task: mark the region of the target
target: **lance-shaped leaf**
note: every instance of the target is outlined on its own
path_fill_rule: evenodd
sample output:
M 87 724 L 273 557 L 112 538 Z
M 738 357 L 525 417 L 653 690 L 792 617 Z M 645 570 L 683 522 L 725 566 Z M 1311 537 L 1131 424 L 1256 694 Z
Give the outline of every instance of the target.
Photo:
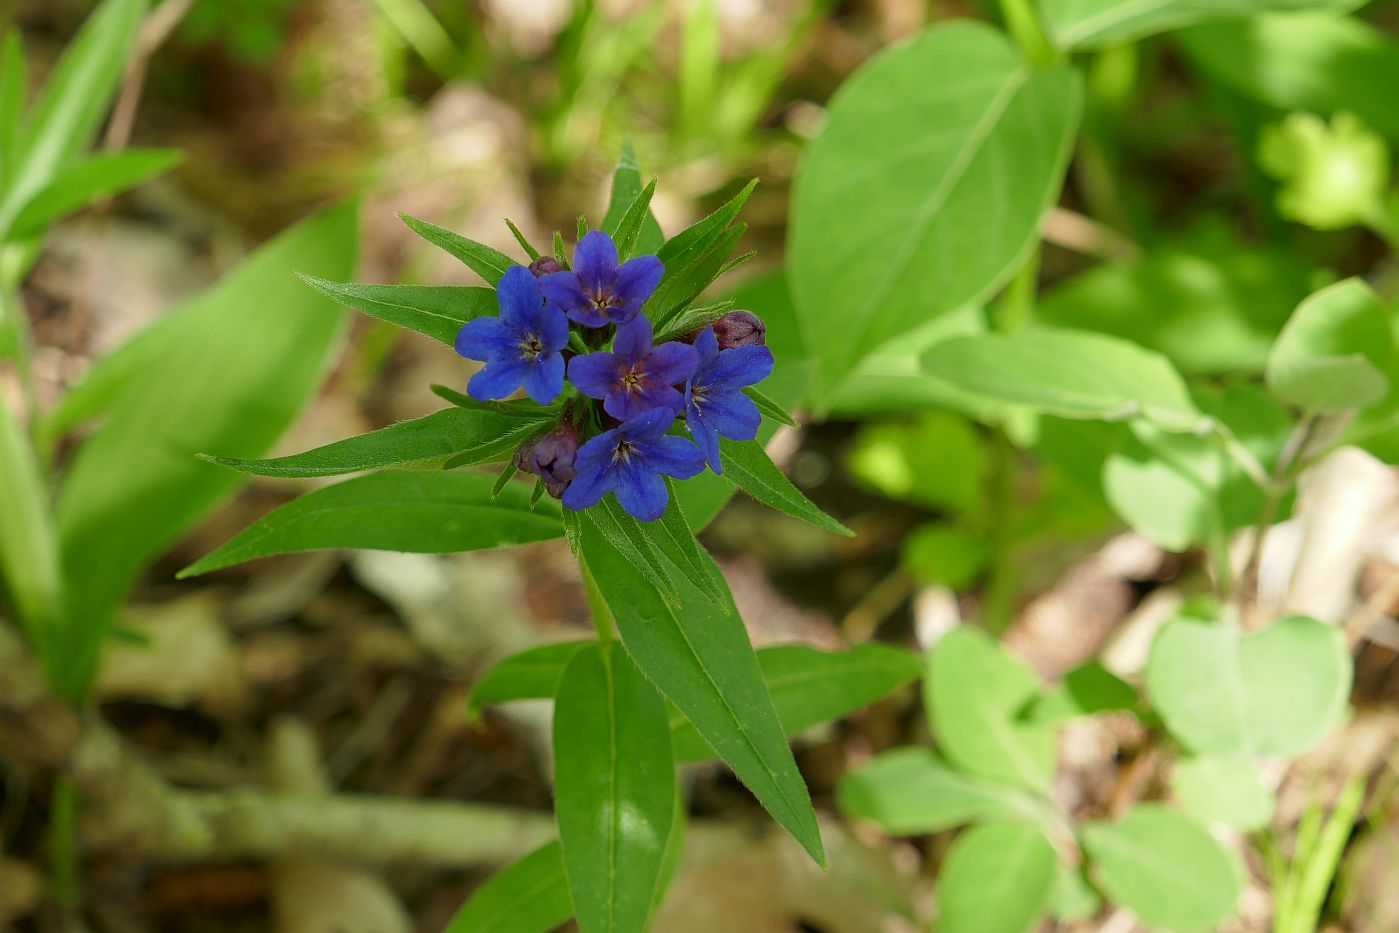
M 648 220 L 655 221 L 650 212 L 649 205 L 654 194 L 657 182 L 654 178 L 642 191 L 622 217 L 615 234 L 615 240 L 620 260 L 625 261 L 634 256 L 639 235 L 644 224 Z
M 886 831 L 900 836 L 939 832 L 970 822 L 997 820 L 1037 820 L 1044 806 L 1029 794 L 1011 786 L 954 769 L 928 748 L 906 747 L 884 752 L 846 776 L 839 785 L 839 806 L 848 816 L 874 821 Z
M 755 499 L 772 508 L 831 532 L 849 536 L 855 533 L 822 511 L 794 486 L 774 463 L 758 441 L 736 441 L 721 439 L 721 459 L 724 470 L 724 476 Z
M 593 645 L 591 640 L 574 640 L 536 646 L 503 659 L 488 669 L 473 685 L 468 704 L 467 715 L 470 720 L 479 720 L 481 710 L 488 705 L 516 700 L 550 698 L 555 697 L 565 668 L 577 653 Z
M 497 285 L 504 274 L 515 262 L 506 255 L 493 248 L 469 239 L 437 225 L 400 213 L 400 218 L 418 235 L 457 258 L 480 276 L 493 287 Z
M 476 890 L 448 924 L 445 933 L 550 933 L 567 921 L 573 914 L 560 844 L 556 841 L 549 843 L 498 872 Z
M 666 267 L 663 277 L 655 292 L 644 306 L 643 311 L 659 330 L 667 329 L 672 319 L 680 313 L 725 271 L 726 265 L 746 230 L 746 224 L 739 224 L 725 230 L 708 246 L 687 262 L 679 261 Z
M 669 268 L 673 265 L 679 268 L 687 265 L 713 245 L 735 219 L 758 183 L 758 179 L 752 179 L 731 199 L 720 208 L 667 241 L 657 252 L 657 256 Z
M 578 513 L 581 530 L 581 550 L 611 612 L 625 646 L 639 667 L 675 704 L 766 808 L 819 863 L 824 861 L 822 843 L 809 796 L 785 738 L 742 621 L 730 600 L 718 607 L 678 572 L 673 575 L 681 600 L 677 609 L 653 586 L 635 573 L 630 561 L 599 532 L 589 512 Z
M 550 501 L 529 509 L 529 488 L 517 483 L 508 484 L 497 497 L 491 498 L 492 477 L 476 473 L 441 471 L 389 471 L 371 474 L 313 491 L 269 513 L 209 555 L 179 573 L 182 578 L 197 575 L 264 556 L 328 548 L 359 548 L 424 553 L 448 553 L 522 544 L 560 536 L 563 531 L 557 504 Z
M 607 642 L 575 654 L 561 679 L 554 715 L 555 807 L 566 872 L 581 933 L 643 933 L 653 903 L 674 812 L 675 774 L 665 710 L 660 696 L 617 642 Z
M 482 463 L 508 458 L 522 443 L 549 426 L 549 422 L 501 413 L 450 408 L 416 419 L 339 441 L 297 454 L 267 459 L 245 459 L 211 456 L 203 458 L 242 472 L 265 476 L 302 478 L 331 476 L 385 467 L 440 459 L 452 455 L 470 454 L 470 463 Z
M 493 289 L 476 286 L 442 286 L 386 285 L 334 282 L 303 274 L 302 279 L 313 288 L 340 303 L 392 324 L 419 332 L 452 346 L 463 323 L 479 317 L 498 314 L 498 301 Z
M 1038 239 L 1041 218 L 1058 197 L 1080 109 L 1080 81 L 1067 63 L 1033 70 L 1001 32 L 988 25 L 965 20 L 933 27 L 910 42 L 893 46 L 861 66 L 832 100 L 823 132 L 806 151 L 796 182 L 790 240 L 790 270 L 794 296 L 812 353 L 819 360 L 818 392 L 827 403 L 846 376 L 873 350 L 938 316 L 982 300 L 1005 282 Z
M 59 219 L 96 201 L 136 186 L 167 171 L 179 163 L 183 155 L 177 150 L 152 150 L 131 149 L 95 155 L 60 172 L 54 180 L 26 203 L 14 221 L 9 236 L 19 239 L 39 234 Z

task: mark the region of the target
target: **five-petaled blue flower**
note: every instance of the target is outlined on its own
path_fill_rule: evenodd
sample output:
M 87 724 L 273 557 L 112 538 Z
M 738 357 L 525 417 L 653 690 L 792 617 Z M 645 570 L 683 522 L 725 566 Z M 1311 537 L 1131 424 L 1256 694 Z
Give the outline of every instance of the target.
M 661 517 L 668 504 L 668 492 L 662 474 L 683 480 L 696 475 L 704 469 L 704 456 L 692 441 L 665 433 L 675 418 L 669 409 L 653 409 L 593 438 L 579 449 L 574 464 L 577 473 L 563 495 L 563 505 L 574 510 L 582 510 L 597 504 L 607 492 L 614 492 L 623 509 L 640 520 L 651 521 Z
M 685 410 L 686 424 L 715 473 L 720 473 L 719 436 L 735 440 L 752 440 L 757 434 L 761 418 L 756 403 L 740 390 L 761 381 L 773 371 L 774 359 L 770 349 L 764 345 L 740 346 L 720 351 L 714 329 L 708 327 L 696 338 L 694 346 L 698 354 L 698 365 L 685 390 Z
M 665 409 L 673 418 L 684 410 L 684 396 L 674 386 L 685 383 L 694 373 L 698 358 L 694 347 L 678 342 L 668 342 L 654 347 L 652 326 L 645 315 L 638 314 L 630 323 L 619 325 L 611 352 L 603 351 L 575 357 L 568 364 L 568 379 L 585 395 L 603 400 L 603 408 L 612 417 L 624 421 L 655 409 Z
M 661 261 L 656 256 L 639 256 L 620 264 L 616 245 L 610 236 L 600 231 L 587 232 L 575 249 L 572 271 L 554 272 L 539 279 L 539 287 L 550 304 L 565 312 L 570 319 L 590 328 L 626 323 L 634 319 L 658 285 L 664 271 Z
M 565 366 L 561 352 L 568 343 L 568 323 L 563 313 L 546 304 L 533 274 L 525 266 L 514 266 L 507 270 L 497 286 L 500 317 L 483 317 L 467 322 L 460 330 L 455 343 L 457 352 L 467 358 L 486 362 L 486 366 L 469 381 L 467 392 L 477 400 L 497 400 L 506 398 L 522 386 L 535 402 L 548 405 L 563 389 Z

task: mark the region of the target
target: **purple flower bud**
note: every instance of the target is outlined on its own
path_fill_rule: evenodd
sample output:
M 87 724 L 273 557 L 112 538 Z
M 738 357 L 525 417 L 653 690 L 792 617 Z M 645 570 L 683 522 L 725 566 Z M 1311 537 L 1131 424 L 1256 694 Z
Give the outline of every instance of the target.
M 517 449 L 513 457 L 513 463 L 517 470 L 528 473 L 535 473 L 531 460 L 531 454 L 538 441 L 532 440 L 524 443 Z
M 528 268 L 536 277 L 540 277 L 558 272 L 565 271 L 565 267 L 553 256 L 544 255 L 531 262 Z
M 551 496 L 559 498 L 576 475 L 575 461 L 581 438 L 578 428 L 568 424 L 560 424 L 533 445 L 527 455 L 528 471 L 542 477 Z
M 727 313 L 717 320 L 712 326 L 718 341 L 719 350 L 725 350 L 739 347 L 765 345 L 766 326 L 762 319 L 748 311 L 740 310 Z

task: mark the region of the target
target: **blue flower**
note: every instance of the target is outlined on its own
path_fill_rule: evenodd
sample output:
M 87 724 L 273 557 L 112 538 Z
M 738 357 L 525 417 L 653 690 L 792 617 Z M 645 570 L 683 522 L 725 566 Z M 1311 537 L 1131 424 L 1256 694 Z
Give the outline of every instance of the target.
M 642 306 L 655 290 L 664 272 L 662 262 L 656 256 L 639 256 L 620 264 L 615 244 L 610 236 L 595 229 L 586 234 L 576 246 L 572 270 L 552 273 L 539 279 L 539 288 L 550 304 L 565 312 L 570 319 L 587 327 L 594 328 L 629 322 L 637 316 Z
M 720 351 L 718 340 L 712 328 L 707 328 L 696 338 L 694 346 L 698 353 L 698 365 L 685 390 L 685 410 L 686 424 L 715 473 L 720 473 L 719 436 L 735 440 L 751 440 L 756 436 L 761 418 L 756 403 L 740 390 L 761 381 L 771 374 L 775 361 L 770 349 L 762 345 L 740 346 Z
M 618 326 L 612 352 L 603 351 L 574 357 L 568 364 L 568 379 L 586 396 L 603 400 L 603 409 L 614 418 L 625 421 L 654 409 L 666 409 L 674 418 L 684 410 L 684 397 L 674 386 L 684 383 L 694 373 L 698 358 L 694 347 L 672 341 L 654 347 L 652 326 L 644 315 L 639 315 L 629 323 Z
M 481 317 L 468 322 L 461 328 L 455 343 L 456 351 L 464 357 L 486 362 L 486 366 L 469 381 L 467 392 L 477 400 L 499 400 L 507 397 L 522 386 L 535 402 L 548 405 L 562 392 L 565 366 L 561 352 L 568 342 L 568 321 L 560 311 L 546 305 L 532 273 L 525 266 L 511 266 L 497 285 L 500 317 Z
M 591 439 L 580 448 L 574 462 L 575 476 L 563 495 L 563 504 L 572 510 L 581 510 L 597 504 L 608 491 L 614 493 L 623 509 L 639 520 L 651 521 L 661 517 L 668 504 L 668 491 L 662 475 L 683 479 L 695 476 L 704 469 L 704 456 L 691 440 L 665 433 L 675 418 L 669 410 L 655 409 L 630 420 Z

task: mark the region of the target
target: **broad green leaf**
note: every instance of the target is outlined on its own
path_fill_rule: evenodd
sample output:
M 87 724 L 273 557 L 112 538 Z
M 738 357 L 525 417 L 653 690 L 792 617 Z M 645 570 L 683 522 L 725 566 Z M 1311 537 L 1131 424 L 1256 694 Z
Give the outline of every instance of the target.
M 400 217 L 416 234 L 455 257 L 474 271 L 492 287 L 496 286 L 507 270 L 518 263 L 494 248 L 478 243 L 437 225 L 400 213 Z
M 1060 863 L 1048 911 L 1057 920 L 1066 924 L 1088 919 L 1098 912 L 1101 907 L 1101 899 L 1085 877 L 1081 868 L 1073 870 Z
M 1273 792 L 1265 783 L 1257 763 L 1249 758 L 1207 755 L 1182 759 L 1176 763 L 1172 779 L 1172 793 L 1183 811 L 1206 824 L 1218 823 L 1248 831 L 1258 830 L 1267 826 L 1271 820 L 1276 803 Z
M 472 411 L 454 407 L 297 454 L 268 459 L 245 459 L 211 456 L 206 459 L 245 473 L 266 476 L 303 478 L 331 476 L 389 466 L 436 460 L 469 451 L 475 464 L 509 458 L 522 442 L 548 428 L 549 422 L 498 412 Z
M 952 763 L 973 774 L 1040 792 L 1047 792 L 1055 765 L 1055 735 L 1051 726 L 1019 720 L 1019 712 L 1038 697 L 1041 685 L 1033 672 L 984 632 L 964 625 L 947 633 L 931 652 L 928 674 L 924 683 L 924 696 L 931 727 L 940 749 Z
M 1056 880 L 1057 862 L 1055 850 L 1038 826 L 1028 823 L 998 823 L 970 828 L 961 833 L 948 851 L 938 877 L 939 930 L 948 933 L 1024 933 L 1036 925 L 1047 910 Z
M 448 924 L 445 933 L 552 933 L 574 914 L 569 893 L 560 844 L 556 841 L 549 843 L 495 874 L 474 892 Z
M 1150 425 L 1133 424 L 1133 433 L 1109 454 L 1103 468 L 1103 488 L 1108 502 L 1123 521 L 1164 549 L 1179 552 L 1208 541 L 1224 532 L 1219 497 L 1225 465 L 1225 452 L 1213 439 L 1189 434 L 1173 434 L 1151 429 Z
M 138 29 L 147 7 L 146 0 L 105 0 L 88 18 L 64 52 L 35 101 L 21 128 L 15 169 L 7 172 L 8 185 L 0 202 L 0 240 L 4 240 L 20 210 L 61 172 L 90 143 L 111 103 L 136 40 Z
M 472 721 L 478 721 L 485 706 L 516 700 L 548 698 L 555 698 L 564 669 L 577 653 L 595 643 L 590 640 L 574 640 L 541 645 L 504 658 L 492 666 L 473 683 L 467 710 L 467 718 Z
M 928 748 L 908 747 L 886 751 L 842 778 L 837 801 L 846 816 L 873 821 L 893 835 L 917 835 L 940 832 L 963 824 L 990 821 L 1037 821 L 1041 809 L 1038 800 L 1020 789 L 953 769 Z
M 613 176 L 613 183 L 608 209 L 601 227 L 605 232 L 616 235 L 627 212 L 643 192 L 643 184 L 635 154 L 630 143 L 625 143 Z M 663 233 L 650 210 L 648 198 L 638 231 L 635 235 L 635 254 L 644 255 L 656 254 L 664 241 Z
M 128 150 L 105 153 L 92 156 L 61 171 L 56 178 L 24 204 L 14 221 L 9 236 L 18 239 L 41 234 L 56 221 L 102 198 L 114 195 L 164 173 L 179 163 L 183 155 L 177 150 Z
M 1245 635 L 1234 627 L 1184 618 L 1169 622 L 1154 639 L 1146 672 L 1147 695 L 1174 737 L 1191 750 L 1203 754 L 1243 754 L 1270 757 L 1294 757 L 1312 747 L 1336 725 L 1345 713 L 1352 677 L 1351 657 L 1339 628 L 1301 615 L 1280 619 L 1261 631 Z
M 63 596 L 57 539 L 48 505 L 49 498 L 38 463 L 28 439 L 5 401 L 0 398 L 0 515 L 5 516 L 0 522 L 0 596 L 5 597 L 20 624 L 45 661 L 50 641 L 60 634 L 52 628 L 61 621 Z
M 822 399 L 828 402 L 839 383 L 874 349 L 930 319 L 984 298 L 1005 282 L 1037 240 L 1041 218 L 1057 199 L 1079 115 L 1080 89 L 1076 74 L 1066 63 L 1032 70 L 1001 32 L 985 24 L 963 21 L 935 26 L 913 40 L 888 49 L 860 67 L 832 100 L 823 132 L 806 151 L 796 182 L 790 244 L 793 292 L 808 341 L 820 367 L 817 381 Z
M 463 324 L 478 317 L 498 314 L 498 301 L 493 289 L 476 286 L 441 286 L 385 285 L 333 282 L 303 274 L 303 279 L 313 288 L 336 301 L 394 325 L 417 331 L 452 346 Z
M 724 476 L 759 502 L 784 513 L 836 534 L 853 535 L 852 531 L 819 509 L 796 488 L 772 461 L 758 441 L 733 441 L 721 438 L 720 447 Z
M 67 688 L 76 694 L 84 688 L 112 610 L 121 603 L 132 580 L 150 561 L 222 502 L 242 480 L 237 474 L 197 459 L 198 452 L 226 450 L 255 455 L 271 446 L 317 391 L 345 327 L 345 314 L 296 280 L 293 270 L 340 277 L 351 275 L 357 254 L 357 206 L 351 202 L 310 219 L 267 243 L 210 289 L 188 300 L 101 362 L 62 401 L 52 420 L 51 431 L 97 417 L 101 423 L 77 448 L 62 485 L 57 510 L 70 617 L 76 628 L 67 642 L 73 654 Z
M 685 518 L 682 507 L 675 496 L 676 483 L 667 480 L 668 489 L 672 500 L 660 519 L 650 522 L 643 522 L 626 513 L 616 501 L 610 499 L 603 505 L 616 523 L 632 539 L 642 539 L 650 544 L 649 550 L 665 557 L 686 576 L 690 583 L 716 603 L 721 604 L 725 601 L 727 589 L 722 576 L 713 572 L 713 564 L 696 538 Z
M 1029 717 L 1034 721 L 1056 725 L 1099 713 L 1134 709 L 1138 703 L 1138 694 L 1132 686 L 1108 670 L 1098 660 L 1091 660 L 1070 671 L 1059 684 L 1044 694 L 1032 707 Z
M 1215 80 L 1246 97 L 1282 110 L 1330 114 L 1344 109 L 1392 139 L 1399 139 L 1399 108 L 1394 107 L 1392 88 L 1399 85 L 1399 43 L 1389 34 L 1354 17 L 1304 13 L 1261 16 L 1235 22 L 1196 26 L 1176 34 L 1192 63 Z
M 664 692 L 768 810 L 818 862 L 824 862 L 823 848 L 810 799 L 785 738 L 742 621 L 730 600 L 718 607 L 677 572 L 674 579 L 680 595 L 679 610 L 670 604 L 655 587 L 636 575 L 630 561 L 598 531 L 591 511 L 577 513 L 581 532 L 580 548 L 611 612 L 625 646 L 642 671 Z
M 639 573 L 672 606 L 678 603 L 679 593 L 670 577 L 670 567 L 653 538 L 644 532 L 638 522 L 623 510 L 613 498 L 607 498 L 592 509 L 593 525 L 611 546 L 626 556 L 635 573 Z
M 757 657 L 769 695 L 786 735 L 793 736 L 815 725 L 837 719 L 883 697 L 921 676 L 923 664 L 920 655 L 886 645 L 865 642 L 848 651 L 828 652 L 804 645 L 780 645 L 758 649 Z M 676 760 L 684 763 L 714 758 L 715 751 L 683 716 L 677 713 L 671 720 Z
M 565 868 L 581 933 L 643 933 L 653 903 L 675 806 L 675 773 L 665 709 L 659 694 L 617 642 L 607 642 L 577 653 L 567 665 L 559 686 L 553 724 L 555 771 L 555 808 Z
M 1118 822 L 1092 822 L 1082 825 L 1081 838 L 1101 887 L 1112 900 L 1131 911 L 1144 926 L 1181 933 L 1204 933 L 1215 929 L 1236 911 L 1240 888 L 1238 870 L 1231 856 L 1207 831 L 1188 818 L 1158 803 L 1139 804 Z
M 552 501 L 529 509 L 529 488 L 513 482 L 491 499 L 492 477 L 478 473 L 443 471 L 387 471 L 370 474 L 313 491 L 276 509 L 179 574 L 182 579 L 261 557 L 328 548 L 356 548 L 425 553 L 448 553 L 516 545 L 558 537 L 563 533 L 558 508 Z
M 1366 407 L 1383 399 L 1391 390 L 1385 375 L 1395 355 L 1389 315 L 1376 294 L 1361 280 L 1352 278 L 1331 285 L 1306 298 L 1290 317 L 1269 354 L 1266 375 L 1269 387 L 1279 399 L 1312 413 L 1337 414 Z
M 1153 34 L 1207 21 L 1246 17 L 1267 13 L 1354 8 L 1361 0 L 1039 0 L 1046 30 L 1052 42 L 1061 49 L 1096 48 L 1139 39 Z
M 1092 333 L 1033 328 L 1011 334 L 992 334 L 954 338 L 935 345 L 923 355 L 923 369 L 965 391 L 1007 403 L 1024 405 L 1045 413 L 1070 418 L 1118 421 L 1141 414 L 1172 429 L 1189 430 L 1201 419 L 1179 374 L 1164 357 L 1123 340 Z

